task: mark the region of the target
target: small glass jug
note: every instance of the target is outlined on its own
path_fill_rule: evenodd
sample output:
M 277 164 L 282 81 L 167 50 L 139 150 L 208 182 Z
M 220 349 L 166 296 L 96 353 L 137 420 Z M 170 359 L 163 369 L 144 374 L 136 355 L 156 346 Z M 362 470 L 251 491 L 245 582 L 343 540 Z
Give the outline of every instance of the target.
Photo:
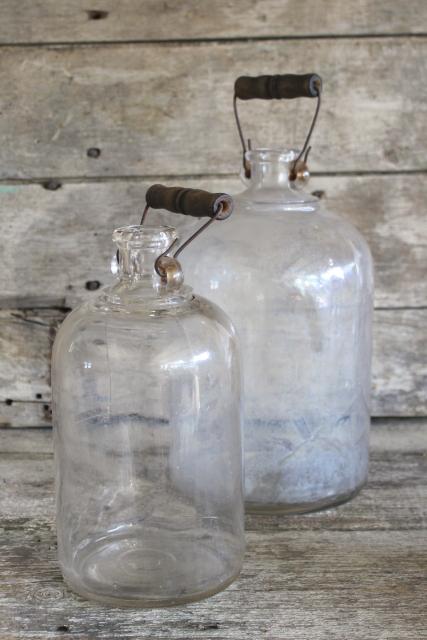
M 309 176 L 306 164 L 310 137 L 320 104 L 321 80 L 316 74 L 301 75 L 242 77 L 236 81 L 234 107 L 244 152 L 243 180 L 247 188 L 235 198 L 235 210 L 224 235 L 212 226 L 198 244 L 189 249 L 183 263 L 201 293 L 219 304 L 231 316 L 241 340 L 244 375 L 244 433 L 246 506 L 251 511 L 292 513 L 310 511 L 345 501 L 357 493 L 367 478 L 368 450 L 373 283 L 371 255 L 367 244 L 355 228 L 343 219 L 326 211 L 317 199 L 304 191 L 299 184 Z M 316 113 L 305 143 L 299 152 L 289 149 L 247 149 L 237 113 L 237 99 L 300 97 L 317 97 Z
M 173 228 L 144 225 L 118 228 L 112 236 L 118 248 L 119 269 L 117 282 L 70 313 L 57 334 L 53 351 L 52 372 L 56 470 L 58 554 L 65 581 L 80 595 L 116 606 L 165 606 L 197 600 L 217 592 L 232 582 L 240 571 L 244 549 L 242 460 L 240 425 L 240 374 L 235 332 L 227 316 L 217 306 L 196 295 L 183 282 L 180 264 L 170 254 L 178 239 Z M 192 215 L 211 215 L 210 222 L 231 212 L 232 202 L 228 196 L 191 190 L 167 189 L 158 185 L 151 192 L 152 205 L 159 204 Z M 177 200 L 180 207 L 170 205 Z

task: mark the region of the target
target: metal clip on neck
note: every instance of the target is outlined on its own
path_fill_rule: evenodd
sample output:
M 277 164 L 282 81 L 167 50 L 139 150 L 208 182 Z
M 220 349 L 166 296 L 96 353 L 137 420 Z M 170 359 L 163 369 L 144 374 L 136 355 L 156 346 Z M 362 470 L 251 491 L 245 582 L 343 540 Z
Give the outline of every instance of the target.
M 306 165 L 306 161 L 310 150 L 309 144 L 317 119 L 320 108 L 321 101 L 322 81 L 319 75 L 313 74 L 296 75 L 292 74 L 266 75 L 256 77 L 244 76 L 239 77 L 235 82 L 233 104 L 234 114 L 243 152 L 243 166 L 246 178 L 250 178 L 251 169 L 245 155 L 250 146 L 250 141 L 246 144 L 237 108 L 237 99 L 243 100 L 258 99 L 270 100 L 275 99 L 291 99 L 303 97 L 313 98 L 317 96 L 317 103 L 315 113 L 303 146 L 300 153 L 293 163 L 290 173 L 290 180 L 294 181 L 299 175 L 309 175 Z
M 216 220 L 226 220 L 231 214 L 234 206 L 232 198 L 228 195 L 223 193 L 211 193 L 206 191 L 194 189 L 187 189 L 179 187 L 169 187 L 159 184 L 150 186 L 146 194 L 146 204 L 140 224 L 144 224 L 149 208 L 158 209 L 165 209 L 171 212 L 198 217 L 209 217 L 210 219 L 205 223 L 180 246 L 171 257 L 169 254 L 179 240 L 177 239 L 156 259 L 155 269 L 163 284 L 175 286 L 181 284 L 183 280 L 182 269 L 177 257 L 197 237 Z

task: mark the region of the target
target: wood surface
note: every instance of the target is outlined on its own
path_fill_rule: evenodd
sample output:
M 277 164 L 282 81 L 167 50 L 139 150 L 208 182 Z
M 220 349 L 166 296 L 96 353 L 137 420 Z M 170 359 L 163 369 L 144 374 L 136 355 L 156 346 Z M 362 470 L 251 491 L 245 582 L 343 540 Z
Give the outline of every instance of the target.
M 114 252 L 110 237 L 112 228 L 138 220 L 147 185 L 146 181 L 122 181 L 113 182 L 65 183 L 54 191 L 35 184 L 9 185 L 0 189 L 4 231 L 0 243 L 3 247 L 4 266 L 0 273 L 0 307 L 5 308 L 0 314 L 0 400 L 13 399 L 13 405 L 0 405 L 0 422 L 16 426 L 38 426 L 50 424 L 50 389 L 49 385 L 50 351 L 56 329 L 64 316 L 64 310 L 95 294 L 86 288 L 88 282 L 98 282 L 103 285 L 110 281 L 109 262 Z M 322 192 L 325 206 L 344 215 L 362 231 L 372 248 L 376 269 L 376 307 L 373 395 L 373 415 L 425 415 L 427 408 L 426 361 L 427 357 L 425 336 L 426 310 L 421 308 L 427 296 L 427 281 L 423 276 L 427 259 L 427 226 L 421 213 L 427 197 L 427 184 L 422 175 L 399 176 L 335 176 L 313 177 L 309 189 Z M 190 178 L 179 180 L 185 186 L 197 185 L 212 190 L 239 191 L 242 187 L 236 178 L 205 178 L 196 181 Z M 159 214 L 162 221 L 188 225 L 188 219 Z M 159 181 L 174 184 L 173 180 L 160 176 Z M 157 220 L 159 215 L 151 211 L 151 216 Z M 25 259 L 17 260 L 21 252 Z M 184 225 L 182 235 L 188 233 Z
M 247 517 L 247 552 L 241 576 L 228 590 L 200 603 L 163 610 L 119 610 L 88 602 L 70 592 L 63 583 L 57 563 L 54 523 L 52 446 L 50 429 L 2 430 L 0 444 L 0 550 L 0 636 L 8 640 L 19 638 L 100 638 L 114 640 L 138 638 L 181 639 L 216 639 L 267 638 L 271 640 L 421 640 L 426 637 L 427 621 L 425 608 L 427 556 L 426 517 L 427 489 L 427 432 L 425 420 L 384 420 L 374 423 L 371 440 L 371 470 L 369 483 L 357 498 L 341 507 L 306 516 Z
M 425 125 L 427 110 L 427 83 L 422 81 L 427 53 L 427 37 L 373 38 L 363 39 L 258 40 L 249 42 L 212 42 L 127 44 L 43 47 L 3 47 L 0 60 L 1 108 L 3 125 L 0 152 L 0 179 L 9 179 L 59 176 L 78 177 L 85 176 L 186 175 L 234 172 L 241 156 L 231 106 L 234 79 L 239 75 L 282 71 L 291 64 L 293 72 L 302 73 L 308 69 L 319 70 L 324 78 L 323 108 L 313 140 L 313 151 L 310 158 L 312 171 L 331 172 L 426 170 L 427 129 Z M 315 106 L 312 100 L 302 100 L 244 103 L 240 110 L 246 133 L 257 146 L 302 145 Z M 99 149 L 98 157 L 88 156 L 88 149 Z
M 319 71 L 324 78 L 324 102 L 313 142 L 310 190 L 323 193 L 325 205 L 349 219 L 363 232 L 372 249 L 376 271 L 373 413 L 379 416 L 426 415 L 425 323 L 427 283 L 426 154 L 427 147 L 425 60 L 427 37 L 427 3 L 423 0 L 397 1 L 281 0 L 219 0 L 215 3 L 142 0 L 104 1 L 96 6 L 77 0 L 3 0 L 0 4 L 0 128 L 2 136 L 0 151 L 1 268 L 0 273 L 0 423 L 13 426 L 50 425 L 49 357 L 55 331 L 67 310 L 94 294 L 89 289 L 107 282 L 112 249 L 109 236 L 113 227 L 137 220 L 147 186 L 155 181 L 237 192 L 240 149 L 231 111 L 231 95 L 234 78 L 242 73 Z M 315 104 L 308 99 L 287 102 L 240 104 L 242 123 L 255 144 L 301 144 Z
M 3 224 L 0 239 L 0 250 L 4 260 L 0 274 L 0 308 L 51 306 L 72 306 L 90 294 L 85 288 L 86 282 L 96 280 L 105 283 L 113 250 L 110 233 L 116 226 L 139 222 L 146 189 L 152 181 L 146 180 L 66 183 L 54 191 L 32 184 L 0 185 L 0 205 Z M 427 182 L 424 175 L 399 175 L 389 176 L 335 176 L 313 177 L 309 184 L 310 191 L 322 192 L 325 207 L 347 218 L 363 233 L 371 248 L 375 262 L 376 306 L 381 308 L 425 306 L 427 299 L 427 281 L 425 277 L 427 260 L 427 227 L 425 209 L 427 198 Z M 169 178 L 159 175 L 157 182 L 195 186 L 214 191 L 237 193 L 244 188 L 238 177 Z M 173 214 L 160 219 L 182 227 L 190 223 L 185 217 Z M 160 220 L 157 212 L 150 212 L 150 220 Z
M 40 0 L 2 0 L 0 7 L 0 43 L 35 43 L 116 41 L 142 40 L 219 39 L 258 37 L 280 37 L 369 34 L 413 34 L 425 32 L 426 6 L 424 0 L 408 0 L 404 3 L 392 3 L 388 0 L 360 0 L 350 3 L 337 0 L 266 0 L 262 2 L 250 0 L 217 0 L 212 3 L 195 0 L 159 2 L 155 0 L 105 0 L 101 2 L 91 3 L 81 0 Z
M 64 586 L 56 559 L 54 518 L 49 356 L 55 332 L 70 307 L 91 296 L 92 283 L 105 284 L 112 251 L 110 236 L 113 227 L 136 221 L 147 186 L 154 181 L 237 192 L 240 151 L 231 111 L 231 92 L 237 74 L 318 71 L 324 78 L 324 102 L 313 142 L 310 190 L 323 192 L 325 205 L 350 219 L 364 234 L 372 249 L 376 271 L 373 380 L 373 414 L 379 416 L 427 416 L 426 266 L 427 228 L 426 204 L 427 90 L 425 67 L 427 36 L 427 1 L 423 0 L 219 0 L 211 4 L 194 0 L 103 0 L 94 4 L 77 0 L 1 0 L 0 5 L 0 221 L 0 619 L 1 640 L 28 638 L 124 639 L 321 640 L 424 640 L 427 636 L 427 513 L 427 419 L 374 418 L 371 441 L 371 471 L 368 485 L 355 500 L 338 508 L 307 516 L 247 518 L 247 554 L 242 575 L 228 590 L 204 602 L 166 610 L 118 610 L 83 601 Z M 245 132 L 256 144 L 301 145 L 314 105 L 311 100 L 239 105 Z
M 0 311 L 0 352 L 2 356 L 2 366 L 0 370 L 0 426 L 45 426 L 51 424 L 50 401 L 50 354 L 55 332 L 65 315 L 63 311 L 35 309 L 31 310 Z M 424 416 L 427 408 L 427 343 L 425 339 L 425 327 L 427 323 L 427 309 L 409 309 L 376 310 L 374 328 L 373 383 L 372 416 Z

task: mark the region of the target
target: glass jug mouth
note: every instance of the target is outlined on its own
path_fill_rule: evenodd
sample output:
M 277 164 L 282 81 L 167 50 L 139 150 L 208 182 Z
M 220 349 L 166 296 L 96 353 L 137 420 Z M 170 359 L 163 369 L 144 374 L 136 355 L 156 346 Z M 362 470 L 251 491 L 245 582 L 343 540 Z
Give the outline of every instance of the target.
M 248 179 L 243 168 L 240 175 L 246 189 L 239 197 L 243 200 L 270 208 L 283 207 L 288 210 L 296 210 L 313 211 L 318 199 L 305 191 L 303 187 L 290 179 L 290 174 L 293 164 L 300 154 L 299 150 L 291 148 L 255 148 L 246 152 L 245 157 L 251 171 Z
M 260 164 L 279 163 L 288 164 L 294 161 L 298 157 L 299 151 L 295 149 L 283 148 L 255 148 L 245 152 L 245 158 L 249 163 Z
M 130 246 L 134 248 L 157 249 L 167 248 L 178 236 L 176 228 L 164 225 L 161 226 L 148 224 L 140 225 L 132 225 L 120 227 L 114 230 L 112 238 L 114 243 L 119 247 Z

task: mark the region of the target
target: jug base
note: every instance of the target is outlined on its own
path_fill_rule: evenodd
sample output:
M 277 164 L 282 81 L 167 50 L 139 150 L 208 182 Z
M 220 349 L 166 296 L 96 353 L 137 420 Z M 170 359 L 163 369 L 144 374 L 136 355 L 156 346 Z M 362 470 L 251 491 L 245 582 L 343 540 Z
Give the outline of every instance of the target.
M 245 502 L 245 510 L 247 514 L 262 515 L 301 515 L 307 513 L 320 511 L 331 508 L 336 507 L 349 501 L 356 497 L 365 485 L 366 480 L 354 489 L 348 492 L 331 496 L 312 502 L 265 504 L 261 504 L 254 502 Z
M 155 529 L 136 532 L 128 530 L 124 532 L 101 537 L 90 541 L 78 550 L 71 570 L 63 568 L 64 580 L 71 589 L 86 599 L 94 600 L 111 606 L 139 608 L 173 606 L 204 599 L 224 589 L 234 581 L 240 572 L 240 565 L 236 567 L 235 550 L 227 549 L 223 535 L 208 535 L 201 531 L 197 539 L 187 534 Z

